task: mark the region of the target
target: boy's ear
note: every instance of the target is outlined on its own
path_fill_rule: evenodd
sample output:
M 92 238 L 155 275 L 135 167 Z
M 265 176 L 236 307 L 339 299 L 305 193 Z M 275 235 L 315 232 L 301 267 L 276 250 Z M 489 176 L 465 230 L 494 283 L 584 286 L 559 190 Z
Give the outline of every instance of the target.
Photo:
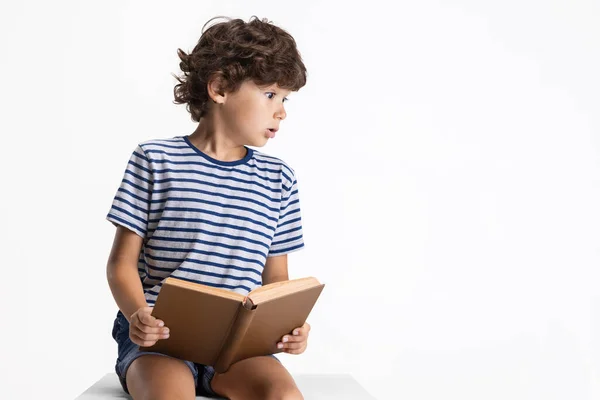
M 221 73 L 214 73 L 210 79 L 207 85 L 208 94 L 214 103 L 223 103 L 225 99 L 225 94 L 222 89 L 224 81 L 224 79 Z

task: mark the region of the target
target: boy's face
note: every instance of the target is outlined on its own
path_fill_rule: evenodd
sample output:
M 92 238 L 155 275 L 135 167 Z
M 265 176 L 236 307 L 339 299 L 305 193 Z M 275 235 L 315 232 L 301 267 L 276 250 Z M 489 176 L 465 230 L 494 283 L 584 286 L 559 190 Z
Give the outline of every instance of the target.
M 235 136 L 234 140 L 240 144 L 261 147 L 274 135 L 269 129 L 280 129 L 281 122 L 286 116 L 284 105 L 285 98 L 289 95 L 290 91 L 281 89 L 276 83 L 265 87 L 259 87 L 252 81 L 245 81 L 236 93 L 226 93 L 223 98 L 224 102 L 219 108 L 223 124 L 227 132 Z

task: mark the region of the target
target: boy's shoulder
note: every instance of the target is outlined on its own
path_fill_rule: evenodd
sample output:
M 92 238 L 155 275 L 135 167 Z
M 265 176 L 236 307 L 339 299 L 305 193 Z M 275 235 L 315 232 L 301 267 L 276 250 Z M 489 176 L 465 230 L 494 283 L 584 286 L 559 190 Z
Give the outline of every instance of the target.
M 275 165 L 280 167 L 283 173 L 288 174 L 288 176 L 291 180 L 295 175 L 295 171 L 290 165 L 290 164 L 280 158 L 270 155 L 258 150 L 253 150 L 255 159 L 271 166 Z
M 175 137 L 163 138 L 158 138 L 148 139 L 136 144 L 142 148 L 154 145 L 163 146 L 168 146 L 181 145 L 183 141 L 183 136 L 173 136 Z

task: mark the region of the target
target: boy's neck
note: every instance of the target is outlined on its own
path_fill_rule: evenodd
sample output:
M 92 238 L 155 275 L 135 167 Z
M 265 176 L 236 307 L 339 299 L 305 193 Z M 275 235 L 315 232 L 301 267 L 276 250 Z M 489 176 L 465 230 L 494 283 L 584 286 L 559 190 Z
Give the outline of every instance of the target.
M 193 145 L 201 151 L 211 157 L 220 161 L 227 162 L 240 160 L 246 156 L 247 151 L 245 147 L 236 143 L 227 136 L 220 127 L 208 118 L 201 118 L 197 128 L 188 138 Z

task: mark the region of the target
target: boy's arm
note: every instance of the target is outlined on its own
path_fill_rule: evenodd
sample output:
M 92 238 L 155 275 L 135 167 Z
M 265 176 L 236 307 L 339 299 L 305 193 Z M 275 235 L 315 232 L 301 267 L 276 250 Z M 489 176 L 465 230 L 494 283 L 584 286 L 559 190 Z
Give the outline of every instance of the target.
M 289 280 L 288 273 L 288 269 L 287 254 L 279 255 L 280 256 L 267 257 L 266 261 L 265 266 L 262 273 L 262 282 L 263 286 L 272 283 L 282 281 Z
M 118 225 L 115 235 L 110 255 L 107 264 L 107 279 L 113 296 L 119 308 L 129 322 L 130 316 L 139 309 L 148 306 L 145 298 L 141 281 L 139 275 L 137 266 L 140 252 L 143 240 L 139 235 L 128 229 Z

